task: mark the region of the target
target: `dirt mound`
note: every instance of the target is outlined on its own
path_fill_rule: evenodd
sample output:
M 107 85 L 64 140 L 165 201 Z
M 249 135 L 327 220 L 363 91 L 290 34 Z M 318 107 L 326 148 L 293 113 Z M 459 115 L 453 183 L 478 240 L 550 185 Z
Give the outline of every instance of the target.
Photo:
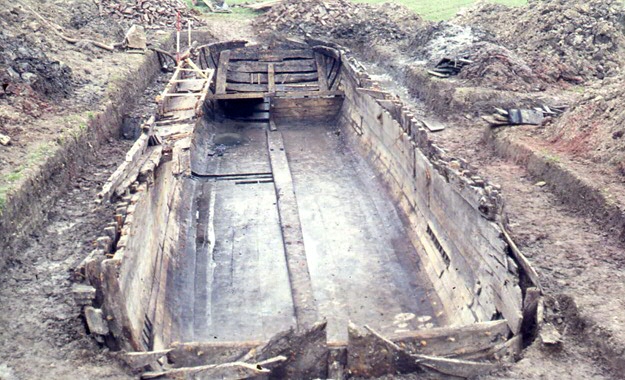
M 182 24 L 185 27 L 190 19 L 195 26 L 205 24 L 197 17 L 197 11 L 188 8 L 186 4 L 181 0 L 133 0 L 129 1 L 121 0 L 103 0 L 100 2 L 102 11 L 108 14 L 114 18 L 130 21 L 149 27 L 156 28 L 166 27 L 171 28 L 176 26 L 177 11 L 181 14 Z
M 553 144 L 555 150 L 576 157 L 588 160 L 594 163 L 606 164 L 616 169 L 620 175 L 625 176 L 625 110 L 622 105 L 625 97 L 625 78 L 621 77 L 604 81 L 600 86 L 585 89 L 582 100 L 578 102 L 555 123 L 545 130 L 546 140 Z
M 357 4 L 346 0 L 313 0 L 309 1 L 293 0 L 287 0 L 274 7 L 267 13 L 259 17 L 257 27 L 261 30 L 273 30 L 297 34 L 306 33 L 315 36 L 331 37 L 336 40 L 348 40 L 352 42 L 400 41 L 411 37 L 422 28 L 424 21 L 416 14 L 403 6 L 391 3 L 387 3 L 379 5 Z
M 483 87 L 509 91 L 538 91 L 546 89 L 546 85 L 534 72 L 524 60 L 514 53 L 503 47 L 487 42 L 479 42 L 472 45 L 463 52 L 457 55 L 467 57 L 474 62 L 464 67 L 458 76 L 461 79 L 466 79 L 471 80 L 472 84 Z
M 511 49 L 524 58 L 537 75 L 548 82 L 564 81 L 578 83 L 597 78 L 601 79 L 617 75 L 625 60 L 625 8 L 620 0 L 592 0 L 588 1 L 574 0 L 530 0 L 528 7 L 510 8 L 497 4 L 482 3 L 466 11 L 453 21 L 484 30 L 492 39 Z

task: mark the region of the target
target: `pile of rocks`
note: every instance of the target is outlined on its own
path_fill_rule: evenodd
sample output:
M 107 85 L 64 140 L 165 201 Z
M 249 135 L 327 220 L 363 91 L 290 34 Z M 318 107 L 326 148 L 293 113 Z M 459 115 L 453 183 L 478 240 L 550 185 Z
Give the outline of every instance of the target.
M 180 12 L 182 20 L 182 25 L 186 26 L 188 21 L 192 21 L 193 25 L 202 25 L 203 23 L 197 16 L 197 11 L 188 8 L 182 0 L 135 0 L 131 1 L 115 0 L 102 0 L 101 5 L 102 11 L 107 13 L 115 18 L 127 20 L 137 24 L 141 24 L 148 28 L 173 28 L 176 24 L 177 12 Z
M 369 42 L 391 40 L 401 40 L 413 35 L 423 25 L 423 20 L 413 12 L 402 6 L 391 3 L 380 5 L 357 4 L 346 0 L 312 0 L 308 1 L 292 0 L 286 0 L 281 3 L 273 6 L 269 12 L 259 17 L 257 26 L 262 30 L 275 30 L 292 33 L 305 33 L 315 36 L 323 36 L 338 40 L 344 40 L 352 42 Z
M 66 97 L 73 91 L 72 70 L 67 66 L 60 62 L 50 59 L 38 45 L 29 41 L 25 36 L 15 36 L 5 30 L 0 30 L 0 80 L 0 98 L 12 102 L 12 99 L 21 100 L 23 111 L 34 116 L 39 116 L 39 109 L 47 99 L 55 99 L 61 97 Z

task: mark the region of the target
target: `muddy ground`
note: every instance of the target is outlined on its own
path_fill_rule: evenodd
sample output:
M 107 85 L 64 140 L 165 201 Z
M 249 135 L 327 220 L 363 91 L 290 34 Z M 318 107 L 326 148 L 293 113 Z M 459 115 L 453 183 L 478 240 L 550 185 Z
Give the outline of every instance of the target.
M 565 15 L 562 1 L 532 1 L 529 9 L 515 10 L 483 4 L 458 17 L 453 23 L 429 23 L 399 8 L 385 7 L 383 13 L 349 8 L 359 18 L 316 29 L 313 22 L 301 22 L 306 12 L 291 15 L 275 29 L 267 15 L 257 25 L 295 34 L 314 33 L 349 45 L 355 53 L 402 97 L 409 97 L 420 114 L 431 114 L 432 104 L 419 97 L 413 77 L 406 74 L 405 66 L 428 68 L 446 54 L 468 54 L 477 64 L 449 83 L 476 90 L 495 89 L 522 99 L 530 95 L 553 101 L 567 100 L 568 112 L 542 126 L 507 127 L 493 135 L 526 143 L 603 188 L 621 206 L 624 193 L 622 84 L 625 80 L 623 66 L 623 10 L 616 1 L 593 1 L 589 9 L 583 2 L 572 2 Z M 617 232 L 606 229 L 591 209 L 570 206 L 546 179 L 534 176 L 525 166 L 510 159 L 514 152 L 495 151 L 490 128 L 480 119 L 490 108 L 476 109 L 468 101 L 438 115 L 448 128 L 432 137 L 449 152 L 474 164 L 481 174 L 502 186 L 513 237 L 539 272 L 548 300 L 547 317 L 563 336 L 559 347 L 544 346 L 538 338 L 509 369 L 487 378 L 558 379 L 562 378 L 617 379 L 625 366 L 621 355 L 625 346 L 625 318 L 621 317 L 625 301 L 625 248 Z M 93 202 L 99 187 L 121 160 L 131 141 L 113 138 L 74 178 L 47 217 L 44 228 L 28 238 L 27 249 L 13 259 L 0 278 L 0 380 L 40 378 L 44 372 L 49 378 L 132 378 L 131 372 L 89 338 L 70 293 L 69 272 L 88 252 L 112 211 Z M 11 135 L 14 145 L 0 148 L 0 188 L 38 146 L 55 137 L 71 115 L 96 107 L 110 80 L 135 57 L 120 53 L 110 53 L 91 47 L 69 45 L 48 33 L 29 12 L 8 7 L 3 16 L 2 45 L 30 57 L 16 81 L 14 93 L 0 95 L 0 133 Z M 90 2 L 75 1 L 76 8 L 91 16 L 84 20 L 55 6 L 44 14 L 89 36 L 117 40 L 126 25 L 101 20 Z M 254 36 L 249 20 L 210 17 L 207 26 L 222 39 Z M 138 119 L 150 110 L 157 83 L 134 115 Z M 26 51 L 17 51 L 22 28 L 31 36 Z M 490 95 L 485 104 L 496 105 L 497 98 Z M 440 96 L 432 85 L 430 96 Z M 598 55 L 593 46 L 601 47 L 604 53 Z M 580 42 L 590 49 L 575 49 Z

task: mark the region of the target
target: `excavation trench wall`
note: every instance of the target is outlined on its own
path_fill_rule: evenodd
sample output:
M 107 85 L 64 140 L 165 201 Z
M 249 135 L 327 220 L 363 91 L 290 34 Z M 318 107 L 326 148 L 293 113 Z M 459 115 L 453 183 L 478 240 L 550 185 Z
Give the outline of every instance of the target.
M 147 53 L 132 74 L 112 84 L 108 97 L 99 110 L 86 110 L 83 114 L 75 115 L 76 121 L 70 130 L 62 133 L 51 142 L 46 143 L 39 148 L 43 160 L 33 167 L 26 170 L 23 178 L 9 192 L 4 206 L 0 211 L 0 269 L 13 257 L 19 261 L 19 252 L 28 236 L 38 229 L 46 219 L 48 211 L 58 198 L 64 195 L 64 191 L 75 172 L 84 162 L 92 160 L 100 145 L 109 138 L 118 136 L 124 115 L 135 105 L 135 100 L 140 97 L 159 71 L 159 64 L 155 54 Z M 166 44 L 168 40 L 161 43 Z
M 509 248 L 498 224 L 503 210 L 499 189 L 476 175 L 474 170 L 465 162 L 453 159 L 428 139 L 427 133 L 405 105 L 389 94 L 379 90 L 354 60 L 348 60 L 342 71 L 342 88 L 346 95 L 340 118 L 344 133 L 355 148 L 374 164 L 409 221 L 412 242 L 423 255 L 421 262 L 442 301 L 451 324 L 467 324 L 505 318 L 511 331 L 515 334 L 520 333 L 522 318 L 521 314 L 523 297 L 519 281 L 519 267 L 509 255 Z

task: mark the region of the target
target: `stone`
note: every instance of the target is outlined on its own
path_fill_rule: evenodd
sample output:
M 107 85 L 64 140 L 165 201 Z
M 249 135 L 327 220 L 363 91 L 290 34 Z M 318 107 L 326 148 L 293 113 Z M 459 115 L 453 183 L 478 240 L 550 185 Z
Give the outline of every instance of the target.
M 97 309 L 90 306 L 86 306 L 84 310 L 84 314 L 86 319 L 89 330 L 92 334 L 101 335 L 106 335 L 109 333 L 109 329 L 108 325 L 103 316 L 103 313 L 101 309 Z
M 143 50 L 147 49 L 147 41 L 145 31 L 143 27 L 137 25 L 133 25 L 126 34 L 125 39 L 128 48 L 132 49 L 136 49 Z
M 10 144 L 11 143 L 11 139 L 9 136 L 2 134 L 0 134 L 0 145 L 6 146 Z

